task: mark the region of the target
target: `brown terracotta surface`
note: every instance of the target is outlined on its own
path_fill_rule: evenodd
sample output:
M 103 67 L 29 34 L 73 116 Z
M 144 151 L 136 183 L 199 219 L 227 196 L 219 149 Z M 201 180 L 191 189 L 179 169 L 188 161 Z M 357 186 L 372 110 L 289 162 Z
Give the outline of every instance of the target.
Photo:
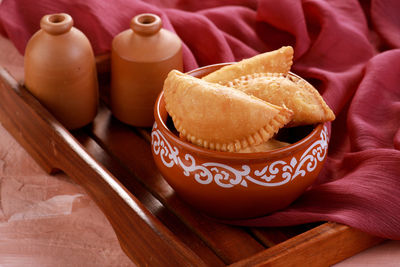
M 225 218 L 247 218 L 260 216 L 286 207 L 304 192 L 316 179 L 323 165 L 327 153 L 328 139 L 327 126 L 323 124 L 316 125 L 312 132 L 300 140 L 289 146 L 271 151 L 256 153 L 241 153 L 213 151 L 199 147 L 183 140 L 173 133 L 167 125 L 168 114 L 165 108 L 163 93 L 161 93 L 155 105 L 155 116 L 156 122 L 152 132 L 152 139 L 153 155 L 158 168 L 170 185 L 181 197 L 197 208 L 214 217 Z M 191 75 L 200 77 L 207 72 L 212 72 L 225 64 L 219 64 L 206 67 L 190 72 Z M 315 156 L 311 155 L 311 151 Z
M 158 16 L 151 14 L 142 14 L 133 18 L 131 22 L 131 29 L 126 30 L 115 36 L 112 43 L 111 72 L 111 108 L 114 116 L 123 122 L 136 126 L 150 126 L 154 123 L 153 112 L 153 107 L 157 96 L 162 89 L 164 80 L 171 69 L 177 69 L 182 71 L 183 67 L 182 56 L 182 45 L 180 39 L 174 34 L 162 28 L 162 21 Z
M 31 37 L 26 48 L 25 55 L 25 85 L 33 95 L 55 115 L 67 128 L 72 129 L 81 127 L 91 122 L 97 113 L 98 93 L 97 75 L 94 56 L 91 45 L 85 35 L 80 31 L 73 27 L 73 19 L 67 14 L 62 13 L 43 16 L 40 22 L 41 29 Z

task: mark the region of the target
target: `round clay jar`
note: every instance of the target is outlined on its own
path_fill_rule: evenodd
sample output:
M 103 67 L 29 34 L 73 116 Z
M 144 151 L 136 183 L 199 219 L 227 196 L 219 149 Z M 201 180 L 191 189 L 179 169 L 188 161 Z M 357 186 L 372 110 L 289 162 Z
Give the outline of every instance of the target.
M 73 20 L 71 16 L 65 13 L 45 15 L 40 22 L 41 29 L 32 36 L 27 45 L 24 58 L 25 78 L 24 82 L 27 89 L 68 129 L 75 129 L 86 125 L 92 121 L 97 113 L 98 99 L 98 84 L 94 54 L 90 42 L 84 34 L 73 26 Z
M 111 109 L 114 116 L 121 121 L 130 125 L 142 127 L 151 127 L 154 121 L 153 109 L 157 96 L 161 92 L 165 78 L 171 69 L 183 70 L 182 53 L 182 45 L 181 41 L 177 35 L 162 28 L 162 21 L 157 15 L 151 14 L 141 14 L 136 16 L 131 20 L 130 29 L 124 31 L 114 37 L 112 44 L 111 67 L 111 88 L 110 95 Z

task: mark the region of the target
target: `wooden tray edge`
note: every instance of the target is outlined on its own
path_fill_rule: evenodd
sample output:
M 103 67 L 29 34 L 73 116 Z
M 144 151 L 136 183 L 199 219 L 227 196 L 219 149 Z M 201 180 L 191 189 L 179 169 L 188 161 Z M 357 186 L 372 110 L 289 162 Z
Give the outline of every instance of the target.
M 378 244 L 385 239 L 377 237 L 345 225 L 333 222 L 327 222 L 306 232 L 292 238 L 276 245 L 247 259 L 240 261 L 230 266 L 257 266 L 261 265 L 282 266 L 299 266 L 299 262 L 304 266 L 330 266 L 356 254 L 366 249 Z
M 86 152 L 83 146 L 25 89 L 4 69 L 0 66 L 0 119 L 3 125 L 9 132 L 46 171 L 51 172 L 57 169 L 62 170 L 73 180 L 84 187 L 86 191 L 97 204 L 110 222 L 116 233 L 123 251 L 137 264 L 160 266 L 185 263 L 200 266 L 204 265 L 202 260 L 179 240 L 138 200 L 106 169 Z
M 0 119 L 4 126 L 14 137 L 45 170 L 50 172 L 57 168 L 64 170 L 73 179 L 84 187 L 88 193 L 103 211 L 112 225 L 126 254 L 135 262 L 139 264 L 149 264 L 148 259 L 153 259 L 158 266 L 165 264 L 170 265 L 173 261 L 187 264 L 191 262 L 197 266 L 204 264 L 194 253 L 178 240 L 149 211 L 114 177 L 109 172 L 90 156 L 74 137 L 28 92 L 16 82 L 6 70 L 0 67 Z M 260 265 L 289 266 L 309 262 L 314 266 L 333 264 L 351 256 L 384 240 L 384 239 L 367 234 L 347 226 L 330 222 L 328 222 L 248 258 L 231 265 L 234 266 L 247 266 Z M 64 157 L 59 157 L 65 147 L 76 148 L 75 155 L 68 155 L 90 169 L 91 174 L 97 182 L 102 181 L 107 183 L 112 182 L 114 186 L 109 188 L 113 200 L 121 199 L 121 205 L 126 213 L 120 218 L 105 207 L 104 199 L 100 200 L 94 185 L 85 183 L 88 174 Z M 143 229 L 133 237 L 125 233 L 123 224 L 129 213 L 134 218 L 129 221 L 129 225 L 143 225 L 155 239 L 144 238 Z M 35 144 L 31 130 L 47 133 L 40 137 L 40 145 Z M 341 246 L 340 250 L 329 250 L 328 245 Z M 152 243 L 159 243 L 162 248 L 152 248 Z M 170 251 L 167 256 L 168 261 L 161 257 L 166 251 Z M 26 121 L 34 122 L 26 128 Z M 157 253 L 157 249 L 161 250 L 163 254 Z M 160 258 L 154 259 L 156 253 Z M 56 140 L 56 142 L 48 142 L 48 140 Z M 41 144 L 48 143 L 44 148 Z M 317 261 L 323 257 L 323 262 Z M 109 60 L 107 54 L 104 59 Z M 64 167 L 65 163 L 70 167 Z M 153 241 L 159 238 L 159 242 Z M 108 68 L 104 67 L 106 73 Z

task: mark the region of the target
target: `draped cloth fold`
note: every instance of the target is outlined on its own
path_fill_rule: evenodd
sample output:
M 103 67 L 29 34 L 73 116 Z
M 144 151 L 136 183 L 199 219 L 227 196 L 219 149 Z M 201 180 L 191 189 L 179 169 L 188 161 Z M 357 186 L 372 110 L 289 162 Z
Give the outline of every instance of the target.
M 45 14 L 61 12 L 69 13 L 74 19 L 76 27 L 83 31 L 89 38 L 96 54 L 109 52 L 112 37 L 128 27 L 130 19 L 137 14 L 147 12 L 158 14 L 162 19 L 165 28 L 178 34 L 184 44 L 184 65 L 186 71 L 202 66 L 222 62 L 233 62 L 287 45 L 293 46 L 295 51 L 293 71 L 314 84 L 338 118 L 332 123 L 331 136 L 327 161 L 316 183 L 288 208 L 260 218 L 229 222 L 235 224 L 261 226 L 280 226 L 327 220 L 343 223 L 372 234 L 391 239 L 400 239 L 400 87 L 400 16 L 400 2 L 393 0 L 356 1 L 352 0 L 325 1 L 319 0 L 265 0 L 255 1 L 233 0 L 140 1 L 108 0 L 64 0 L 56 1 L 4 0 L 0 6 L 0 33 L 8 37 L 22 54 L 31 35 L 39 29 L 40 18 Z

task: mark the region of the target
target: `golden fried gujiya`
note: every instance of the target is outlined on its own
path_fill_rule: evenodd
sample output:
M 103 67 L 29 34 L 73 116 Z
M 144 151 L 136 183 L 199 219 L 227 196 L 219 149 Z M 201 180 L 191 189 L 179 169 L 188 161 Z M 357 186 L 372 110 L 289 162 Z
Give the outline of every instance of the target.
M 224 85 L 229 82 L 242 76 L 243 76 L 255 73 L 280 73 L 287 74 L 292 66 L 293 61 L 293 48 L 290 46 L 285 46 L 279 49 L 261 54 L 255 56 L 241 61 L 231 65 L 225 66 L 220 69 L 209 74 L 203 77 L 202 79 L 209 82 L 218 83 Z
M 228 83 L 227 86 L 234 88 L 251 95 L 278 106 L 284 106 L 292 110 L 294 113 L 290 126 L 295 126 L 319 123 L 334 120 L 335 116 L 331 109 L 327 105 L 317 90 L 310 84 L 303 79 L 292 74 L 285 75 L 280 73 L 254 73 L 254 74 L 243 76 Z
M 174 70 L 170 72 L 164 84 L 164 94 L 167 111 L 172 118 L 175 127 L 182 137 L 194 144 L 214 150 L 235 152 L 250 146 L 255 146 L 267 141 L 281 128 L 291 120 L 293 112 L 287 108 L 274 105 L 235 89 L 217 84 L 211 83 Z

